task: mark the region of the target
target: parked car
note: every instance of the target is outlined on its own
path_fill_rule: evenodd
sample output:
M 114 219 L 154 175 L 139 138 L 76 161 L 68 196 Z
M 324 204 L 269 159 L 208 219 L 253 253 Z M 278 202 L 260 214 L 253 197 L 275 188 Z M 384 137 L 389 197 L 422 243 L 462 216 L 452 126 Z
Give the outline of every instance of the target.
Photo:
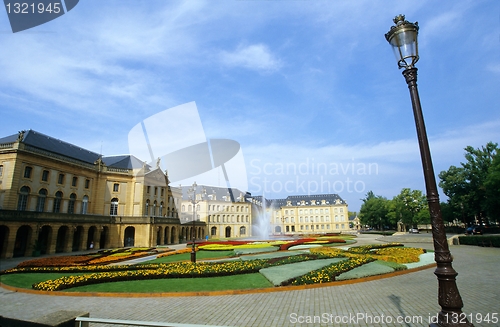
M 482 235 L 484 231 L 484 229 L 482 226 L 478 225 L 474 225 L 469 227 L 468 227 L 465 232 L 468 235 Z
M 418 228 L 411 228 L 410 230 L 409 228 L 409 233 L 419 233 L 419 232 Z

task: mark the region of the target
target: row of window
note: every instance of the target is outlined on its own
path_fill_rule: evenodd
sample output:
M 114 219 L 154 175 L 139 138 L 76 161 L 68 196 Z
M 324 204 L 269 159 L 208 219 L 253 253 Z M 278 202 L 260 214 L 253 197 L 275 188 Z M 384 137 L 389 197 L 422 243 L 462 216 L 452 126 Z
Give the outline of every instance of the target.
M 249 217 L 248 215 L 244 216 L 237 215 L 236 218 L 234 215 L 228 216 L 230 215 L 222 215 L 222 218 L 221 215 L 208 215 L 208 222 L 218 223 L 222 222 L 223 223 L 245 223 L 243 222 L 249 223 Z
M 208 205 L 208 211 L 212 211 L 219 212 L 223 211 L 232 212 L 249 212 L 249 210 L 248 206 L 238 206 L 212 205 Z M 187 212 L 191 212 L 193 210 L 193 206 L 188 204 L 187 208 Z M 186 212 L 186 205 L 183 204 L 181 208 L 181 212 Z M 200 204 L 196 204 L 196 211 L 200 211 Z
M 28 179 L 32 179 L 33 171 L 33 167 L 29 166 L 25 166 L 24 173 L 24 178 Z M 62 173 L 58 173 L 57 176 L 57 185 L 61 185 L 65 184 L 66 180 L 66 174 Z M 50 176 L 50 171 L 45 169 L 43 171 L 42 169 L 41 180 L 43 182 L 49 182 Z M 79 178 L 77 176 L 73 176 L 71 180 L 71 186 L 73 187 L 77 187 Z M 85 189 L 89 189 L 90 185 L 90 179 L 85 179 L 84 186 Z
M 147 216 L 156 216 L 160 217 L 163 216 L 164 204 L 163 200 L 158 207 L 158 205 L 157 201 L 154 201 L 153 205 L 150 205 L 150 201 L 148 199 L 145 204 L 145 208 L 144 215 Z M 110 210 L 110 215 L 113 216 L 117 216 L 118 214 L 118 209 L 119 199 L 114 197 L 111 201 Z M 170 206 L 167 210 L 167 217 L 178 217 L 178 215 L 174 208 L 171 211 Z
M 319 225 L 310 225 L 312 226 L 306 225 L 300 225 L 300 229 L 301 231 L 308 230 L 315 231 L 326 230 L 330 230 L 332 225 L 328 224 L 325 225 L 323 224 Z M 288 232 L 294 232 L 296 231 L 295 226 L 285 226 L 285 231 Z M 336 230 L 343 229 L 345 229 L 346 224 L 336 224 L 335 227 Z
M 246 235 L 246 228 L 245 226 L 241 226 L 239 229 L 239 235 L 241 236 Z M 211 236 L 216 236 L 217 234 L 217 227 L 214 226 L 210 228 L 211 234 Z M 228 236 L 228 237 L 230 236 L 231 228 L 232 227 L 228 227 L 230 226 L 226 227 L 226 236 Z M 229 234 L 229 236 L 227 235 Z
M 325 216 L 327 217 L 321 216 L 312 217 L 305 216 L 307 217 L 300 217 L 299 220 L 300 223 L 306 222 L 306 223 L 310 221 L 313 222 L 330 222 L 330 216 Z M 295 217 L 285 217 L 280 219 L 279 217 L 275 219 L 278 223 L 281 219 L 281 221 L 287 223 L 289 222 L 294 223 L 295 221 Z M 335 215 L 334 220 L 336 222 L 344 221 L 345 218 L 344 215 Z
M 306 214 L 322 214 L 324 213 L 328 214 L 329 213 L 329 209 L 327 208 L 323 209 L 299 209 L 299 215 Z M 288 210 L 284 210 L 284 214 L 287 215 L 295 215 L 295 210 L 291 209 L 291 210 L 286 209 Z M 338 213 L 338 212 L 342 213 L 344 212 L 343 208 L 334 208 L 334 213 Z
M 17 209 L 21 211 L 27 210 L 28 206 L 29 196 L 30 192 L 30 188 L 24 185 L 20 190 Z M 46 207 L 47 200 L 48 196 L 48 191 L 45 189 L 41 189 L 38 193 L 35 211 L 40 212 L 44 212 L 48 211 Z M 54 196 L 51 212 L 60 213 L 62 208 L 63 194 L 61 191 L 57 191 Z M 67 213 L 74 214 L 75 212 L 75 205 L 77 198 L 76 194 L 72 193 L 69 198 Z M 89 197 L 85 195 L 82 199 L 81 215 L 87 213 Z

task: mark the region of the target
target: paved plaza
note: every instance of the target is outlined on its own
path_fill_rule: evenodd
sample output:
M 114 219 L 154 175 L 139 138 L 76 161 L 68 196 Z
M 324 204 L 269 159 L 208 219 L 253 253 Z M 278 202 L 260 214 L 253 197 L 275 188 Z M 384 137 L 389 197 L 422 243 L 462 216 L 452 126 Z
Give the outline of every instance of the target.
M 440 309 L 437 300 L 437 280 L 433 272 L 435 268 L 431 268 L 394 277 L 352 284 L 289 291 L 216 296 L 128 297 L 90 297 L 37 295 L 10 291 L 0 287 L 0 315 L 28 320 L 60 310 L 88 311 L 91 317 L 206 325 L 250 327 L 295 326 L 428 326 L 430 317 L 435 316 Z M 460 245 L 450 247 L 454 260 L 454 268 L 458 271 L 457 283 L 464 302 L 464 311 L 476 326 L 500 326 L 500 322 L 494 323 L 479 322 L 480 318 L 500 315 L 500 288 L 498 280 L 500 249 Z M 411 246 L 433 249 L 429 234 L 384 237 L 360 235 L 358 244 L 399 241 Z M 97 327 L 105 326 L 90 324 Z

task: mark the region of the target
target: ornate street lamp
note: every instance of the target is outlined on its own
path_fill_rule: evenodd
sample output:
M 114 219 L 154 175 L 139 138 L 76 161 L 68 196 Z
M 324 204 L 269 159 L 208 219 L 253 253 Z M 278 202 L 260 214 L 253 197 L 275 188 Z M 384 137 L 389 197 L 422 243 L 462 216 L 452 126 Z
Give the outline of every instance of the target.
M 431 219 L 433 240 L 437 267 L 435 271 L 438 281 L 438 300 L 441 310 L 438 315 L 438 321 L 430 324 L 431 327 L 444 326 L 473 326 L 462 311 L 463 303 L 456 284 L 457 273 L 452 266 L 452 258 L 447 242 L 444 225 L 442 218 L 438 192 L 433 167 L 424 121 L 417 86 L 417 70 L 414 66 L 419 59 L 417 38 L 419 27 L 417 22 L 413 23 L 406 21 L 404 14 L 394 17 L 395 24 L 385 36 L 393 48 L 399 68 L 404 68 L 403 75 L 407 82 L 410 93 L 415 121 L 426 187 L 427 197 Z
M 195 237 L 196 233 L 195 230 L 196 210 L 196 205 L 199 201 L 196 201 L 196 191 L 197 185 L 195 181 L 192 186 L 188 191 L 189 197 L 193 206 L 193 216 L 192 223 L 193 221 L 192 232 L 192 243 L 191 258 L 191 262 L 196 263 L 196 258 Z

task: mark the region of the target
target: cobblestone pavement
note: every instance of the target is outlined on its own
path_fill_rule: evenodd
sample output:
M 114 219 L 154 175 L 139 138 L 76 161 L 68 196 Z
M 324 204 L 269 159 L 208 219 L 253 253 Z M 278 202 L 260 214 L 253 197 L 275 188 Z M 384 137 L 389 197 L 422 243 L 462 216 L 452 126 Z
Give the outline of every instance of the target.
M 389 278 L 353 284 L 290 291 L 216 296 L 132 298 L 126 296 L 120 297 L 90 297 L 37 295 L 14 292 L 0 288 L 0 315 L 28 320 L 59 310 L 72 310 L 89 312 L 91 317 L 176 323 L 227 326 L 266 326 L 295 326 L 299 327 L 324 326 L 428 326 L 430 317 L 435 315 L 440 310 L 437 300 L 437 279 L 433 273 L 434 267 L 420 271 Z M 453 266 L 458 271 L 457 283 L 464 302 L 463 310 L 476 326 L 500 326 L 500 322 L 490 323 L 479 322 L 479 318 L 498 316 L 500 312 L 500 290 L 498 279 L 500 249 L 468 246 L 463 245 L 450 247 L 454 260 Z M 430 235 L 420 236 L 415 237 L 407 236 L 406 241 L 411 246 L 431 249 Z M 358 244 L 374 243 L 376 237 L 361 235 Z M 386 242 L 396 240 L 390 237 L 378 238 Z M 316 321 L 306 322 L 316 317 Z M 91 324 L 97 327 L 104 326 Z

